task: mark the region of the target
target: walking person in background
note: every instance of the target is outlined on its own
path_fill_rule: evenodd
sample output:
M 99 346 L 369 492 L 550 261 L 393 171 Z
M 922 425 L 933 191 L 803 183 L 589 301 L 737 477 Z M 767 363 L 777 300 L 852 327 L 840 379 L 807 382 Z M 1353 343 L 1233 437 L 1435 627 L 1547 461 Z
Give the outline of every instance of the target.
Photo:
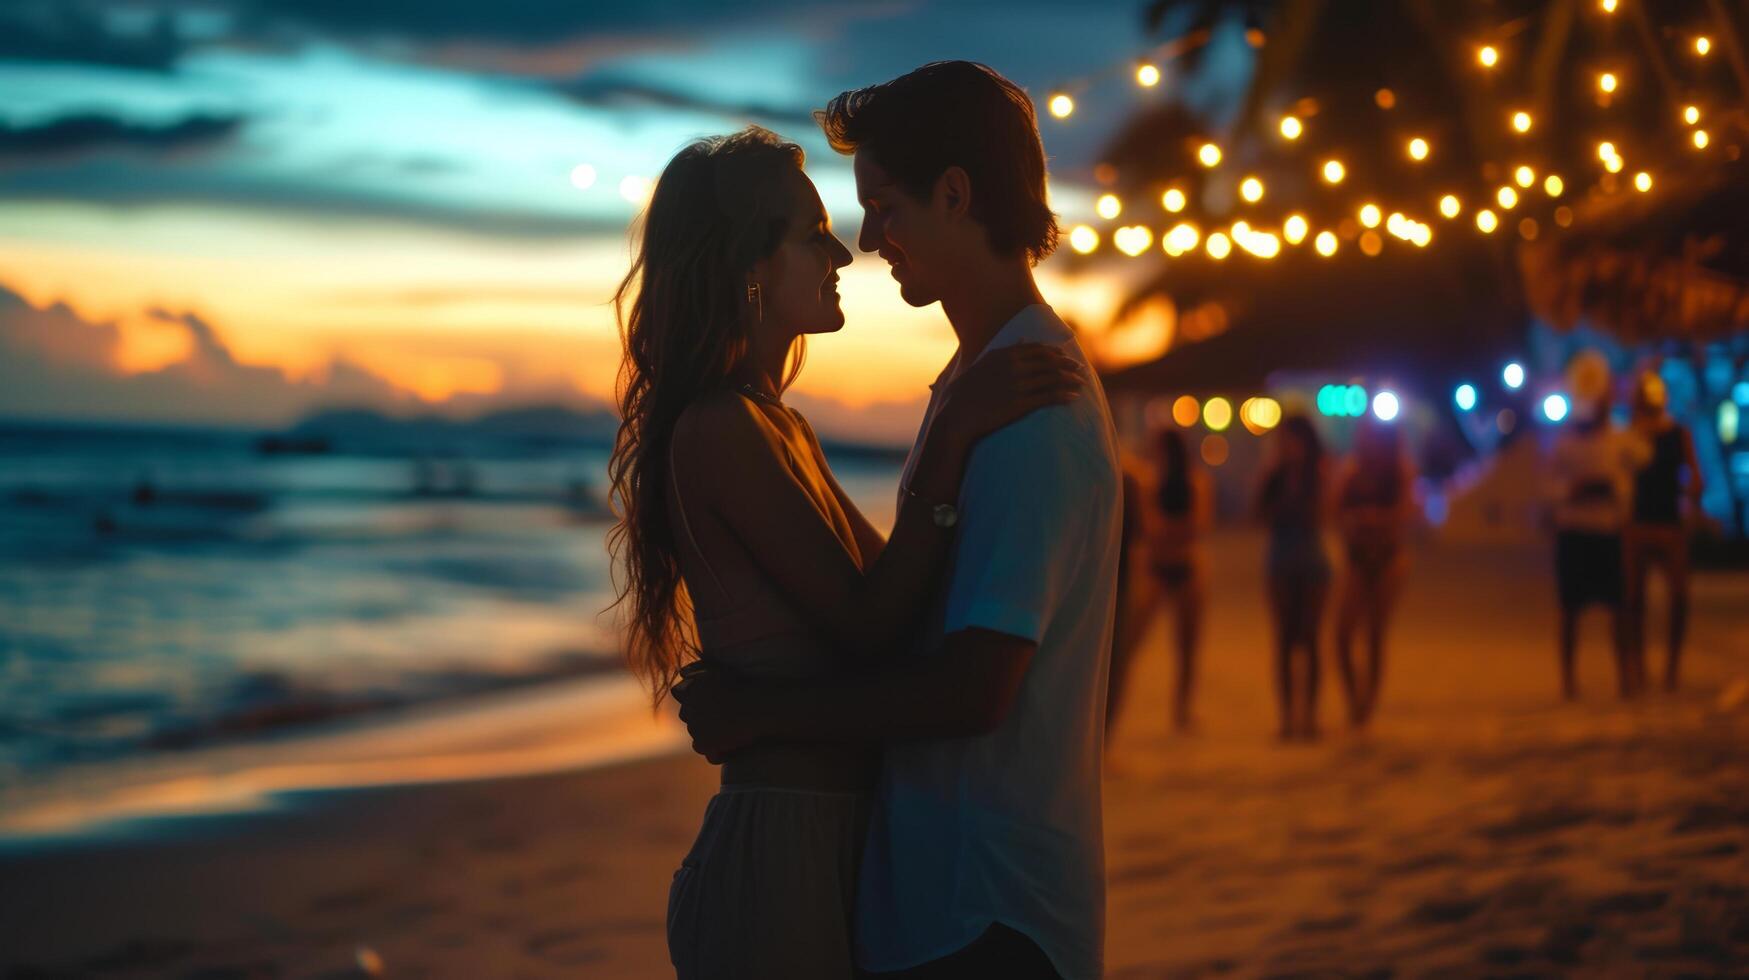
M 1622 533 L 1630 515 L 1633 474 L 1646 456 L 1639 441 L 1610 421 L 1606 394 L 1583 401 L 1575 399 L 1574 421 L 1557 436 L 1552 453 L 1556 573 L 1560 610 L 1559 649 L 1563 696 L 1571 701 L 1578 697 L 1575 667 L 1578 616 L 1590 604 L 1602 604 L 1610 614 L 1620 697 L 1630 698 L 1643 688 L 1643 665 L 1636 660 L 1623 610 Z
M 1625 588 L 1634 658 L 1643 671 L 1646 660 L 1647 588 L 1653 568 L 1662 570 L 1668 594 L 1667 645 L 1664 678 L 1665 690 L 1676 690 L 1689 605 L 1688 540 L 1680 502 L 1686 496 L 1692 513 L 1697 513 L 1704 486 L 1691 434 L 1668 413 L 1665 383 L 1654 370 L 1641 374 L 1633 398 L 1633 429 L 1649 449 L 1650 459 L 1635 473 L 1632 517 L 1624 535 Z
M 1275 631 L 1276 677 L 1281 720 L 1279 736 L 1284 741 L 1296 738 L 1314 739 L 1317 735 L 1317 703 L 1320 674 L 1319 640 L 1332 570 L 1323 539 L 1323 520 L 1325 466 L 1322 444 L 1308 417 L 1294 413 L 1283 420 L 1273 439 L 1274 458 L 1263 473 L 1254 513 L 1268 528 L 1267 574 L 1269 605 Z
M 1173 727 L 1181 733 L 1194 730 L 1193 703 L 1197 673 L 1196 662 L 1206 604 L 1205 562 L 1201 540 L 1212 522 L 1213 493 L 1206 471 L 1192 461 L 1183 431 L 1169 427 L 1158 434 L 1155 445 L 1153 479 L 1143 499 L 1142 521 L 1154 602 L 1170 606 L 1174 617 L 1174 640 L 1177 666 L 1173 711 Z
M 1351 726 L 1364 729 L 1376 709 L 1384 665 L 1384 635 L 1402 587 L 1407 568 L 1405 538 L 1414 516 L 1413 468 L 1402 448 L 1398 428 L 1392 424 L 1368 420 L 1361 423 L 1352 455 L 1337 483 L 1336 514 L 1346 564 L 1339 589 L 1336 635 L 1337 659 L 1347 697 Z M 1354 634 L 1364 624 L 1366 632 L 1366 655 L 1363 668 L 1356 668 L 1353 646 Z
M 1123 451 L 1119 460 L 1122 495 L 1120 542 L 1113 631 L 1108 672 L 1105 723 L 1105 747 L 1109 753 L 1119 705 L 1123 699 L 1139 642 L 1148 624 L 1153 594 L 1143 566 L 1147 558 L 1143 540 L 1143 483 L 1139 473 L 1143 465 L 1128 451 Z M 1107 768 L 1112 768 L 1108 755 Z

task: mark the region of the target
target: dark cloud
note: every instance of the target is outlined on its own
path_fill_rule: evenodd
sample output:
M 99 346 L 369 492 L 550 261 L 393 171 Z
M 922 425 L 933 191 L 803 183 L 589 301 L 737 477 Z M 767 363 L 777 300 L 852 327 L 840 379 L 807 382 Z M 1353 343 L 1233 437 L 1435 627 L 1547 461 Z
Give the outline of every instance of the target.
M 163 72 L 172 68 L 188 47 L 176 29 L 174 17 L 168 10 L 147 11 L 124 26 L 106 14 L 113 8 L 84 0 L 6 0 L 0 4 L 0 60 L 90 64 Z
M 393 408 L 418 404 L 417 399 L 370 371 L 336 359 L 318 379 L 293 381 L 275 368 L 239 363 L 210 325 L 195 315 L 154 310 L 153 318 L 186 328 L 192 342 L 188 357 L 162 368 L 133 375 L 118 374 L 113 365 L 122 340 L 115 324 L 90 322 L 60 303 L 38 309 L 0 285 L 0 416 L 59 419 L 98 418 L 162 421 L 227 421 L 243 424 L 276 425 L 289 421 L 318 405 L 344 403 Z
M 595 76 L 585 79 L 554 84 L 553 90 L 579 103 L 604 107 L 635 106 L 692 110 L 736 118 L 757 120 L 785 126 L 814 126 L 811 106 L 739 102 L 712 98 L 707 92 L 687 91 L 608 76 Z
M 243 118 L 239 116 L 199 115 L 162 125 L 133 122 L 106 115 L 86 114 L 55 119 L 39 124 L 15 125 L 0 121 L 0 158 L 63 156 L 119 149 L 164 153 L 210 148 L 231 140 L 243 126 Z
M 220 204 L 306 217 L 329 217 L 348 220 L 373 219 L 433 227 L 479 235 L 537 239 L 626 234 L 627 217 L 586 217 L 570 212 L 469 205 L 466 199 L 417 199 L 247 174 L 220 166 L 181 167 L 142 165 L 140 161 L 92 157 L 67 164 L 8 173 L 0 185 L 0 200 L 79 200 L 121 207 L 190 204 Z

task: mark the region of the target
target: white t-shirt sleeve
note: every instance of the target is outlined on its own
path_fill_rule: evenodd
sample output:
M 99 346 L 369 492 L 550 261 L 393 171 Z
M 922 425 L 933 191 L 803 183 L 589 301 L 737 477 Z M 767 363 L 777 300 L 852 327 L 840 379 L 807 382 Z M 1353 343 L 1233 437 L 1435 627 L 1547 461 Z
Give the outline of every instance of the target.
M 1073 423 L 1066 406 L 1041 409 L 982 440 L 972 452 L 962 483 L 954 564 L 947 590 L 945 634 L 979 627 L 1039 643 L 1075 567 L 1077 554 L 1086 544 L 1080 528 L 1087 509 L 1077 503 L 1086 482 L 1086 463 L 1075 450 Z

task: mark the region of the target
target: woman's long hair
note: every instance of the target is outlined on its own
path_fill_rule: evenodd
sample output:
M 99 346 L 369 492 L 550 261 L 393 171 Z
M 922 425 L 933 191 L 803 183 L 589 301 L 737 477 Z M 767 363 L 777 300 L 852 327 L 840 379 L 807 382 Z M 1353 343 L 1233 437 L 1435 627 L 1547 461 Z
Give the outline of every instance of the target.
M 614 297 L 624 350 L 618 381 L 620 424 L 609 463 L 610 498 L 619 521 L 608 534 L 629 666 L 648 685 L 657 704 L 667 695 L 681 666 L 697 654 L 697 641 L 666 500 L 672 434 L 682 412 L 701 395 L 724 385 L 750 351 L 749 325 L 757 308 L 748 298 L 749 275 L 755 263 L 776 251 L 790 222 L 786 175 L 802 169 L 802 148 L 760 127 L 750 127 L 734 134 L 697 140 L 678 152 L 659 177 L 639 230 L 637 255 Z M 800 369 L 799 350 L 792 354 L 786 385 Z

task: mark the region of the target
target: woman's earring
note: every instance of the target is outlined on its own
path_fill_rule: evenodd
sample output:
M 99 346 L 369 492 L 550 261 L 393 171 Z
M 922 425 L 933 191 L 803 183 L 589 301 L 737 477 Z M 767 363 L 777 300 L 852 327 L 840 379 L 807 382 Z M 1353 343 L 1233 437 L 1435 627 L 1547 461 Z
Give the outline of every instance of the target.
M 757 320 L 762 323 L 763 319 L 763 314 L 762 293 L 758 283 L 748 283 L 747 288 L 746 297 L 748 302 L 756 305 L 756 312 Z

